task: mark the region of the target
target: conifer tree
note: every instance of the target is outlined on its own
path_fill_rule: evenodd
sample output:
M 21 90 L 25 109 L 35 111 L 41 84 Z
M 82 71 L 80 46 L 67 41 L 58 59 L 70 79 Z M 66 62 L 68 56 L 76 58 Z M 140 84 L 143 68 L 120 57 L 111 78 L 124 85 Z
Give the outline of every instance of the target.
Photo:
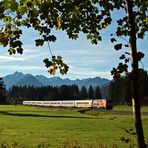
M 5 104 L 6 102 L 6 90 L 4 82 L 2 78 L 0 78 L 0 104 Z
M 94 91 L 92 85 L 90 85 L 88 91 L 88 95 L 89 99 L 94 99 Z
M 88 95 L 87 97 L 87 91 L 86 87 L 82 86 L 82 87 L 79 93 L 80 99 L 87 99 Z
M 94 98 L 97 99 L 102 99 L 102 95 L 100 89 L 100 87 L 98 85 L 95 90 L 95 94 Z

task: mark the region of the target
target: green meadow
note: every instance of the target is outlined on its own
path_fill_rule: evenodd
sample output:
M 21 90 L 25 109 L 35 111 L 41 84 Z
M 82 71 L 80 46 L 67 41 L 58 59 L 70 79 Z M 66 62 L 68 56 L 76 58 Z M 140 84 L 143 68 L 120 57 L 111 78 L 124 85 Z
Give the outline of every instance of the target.
M 95 113 L 87 111 L 86 113 L 81 113 L 80 109 L 75 109 L 53 108 L 46 108 L 25 106 L 1 105 L 0 108 L 0 147 L 11 148 L 9 147 L 22 148 L 102 148 L 106 146 L 109 148 L 113 148 L 117 147 L 122 148 L 127 148 L 131 146 L 136 148 L 136 139 L 134 133 L 133 117 L 130 113 L 130 115 L 119 114 L 107 112 L 99 112 Z M 148 115 L 143 115 L 142 117 L 145 136 L 145 139 L 148 143 Z M 115 109 L 126 110 L 131 110 L 127 107 L 123 106 L 125 107 L 120 106 Z M 148 112 L 148 107 L 144 107 L 143 111 Z M 122 140 L 124 138 L 128 141 Z M 133 130 L 129 131 L 131 128 Z

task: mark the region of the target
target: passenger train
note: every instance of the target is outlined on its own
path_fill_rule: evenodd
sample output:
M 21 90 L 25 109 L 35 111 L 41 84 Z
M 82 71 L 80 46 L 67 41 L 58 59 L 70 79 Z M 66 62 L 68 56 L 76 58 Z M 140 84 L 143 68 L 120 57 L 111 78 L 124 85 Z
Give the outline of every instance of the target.
M 23 101 L 23 105 L 39 106 L 54 107 L 88 107 L 97 108 L 112 109 L 112 105 L 111 100 L 101 99 L 96 99 L 94 100 L 73 100 L 57 101 Z

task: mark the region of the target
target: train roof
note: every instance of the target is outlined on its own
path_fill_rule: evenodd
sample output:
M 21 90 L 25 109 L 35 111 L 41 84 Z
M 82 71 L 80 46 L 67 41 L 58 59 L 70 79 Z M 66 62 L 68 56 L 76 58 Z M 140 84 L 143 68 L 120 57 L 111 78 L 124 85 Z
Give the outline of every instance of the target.
M 70 102 L 75 101 L 80 102 L 84 101 L 83 102 L 96 101 L 102 101 L 111 100 L 109 99 L 91 99 L 87 100 L 55 100 L 43 101 L 39 101 L 31 100 L 33 101 L 29 100 L 22 101 L 24 102 L 61 102 L 59 101 L 66 102 Z

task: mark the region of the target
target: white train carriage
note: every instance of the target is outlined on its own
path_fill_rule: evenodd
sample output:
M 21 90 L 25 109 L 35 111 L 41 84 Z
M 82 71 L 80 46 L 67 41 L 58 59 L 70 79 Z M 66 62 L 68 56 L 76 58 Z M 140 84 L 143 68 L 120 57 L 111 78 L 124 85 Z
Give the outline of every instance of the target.
M 76 101 L 75 102 L 75 106 L 78 107 L 92 107 L 92 104 L 93 100 L 78 100 Z
M 59 107 L 61 106 L 61 101 L 48 101 L 48 106 Z
M 99 108 L 112 109 L 112 105 L 110 100 L 101 99 L 97 99 L 95 100 L 73 100 L 57 101 L 23 101 L 23 105 L 29 105 L 42 106 L 46 106 L 61 107 L 92 107 Z
M 34 105 L 37 106 L 35 105 L 41 106 L 45 103 L 42 101 L 23 101 L 23 105 Z
M 67 101 L 61 101 L 61 106 L 64 107 L 75 107 L 75 101 L 73 100 L 69 100 L 71 101 L 65 100 Z

